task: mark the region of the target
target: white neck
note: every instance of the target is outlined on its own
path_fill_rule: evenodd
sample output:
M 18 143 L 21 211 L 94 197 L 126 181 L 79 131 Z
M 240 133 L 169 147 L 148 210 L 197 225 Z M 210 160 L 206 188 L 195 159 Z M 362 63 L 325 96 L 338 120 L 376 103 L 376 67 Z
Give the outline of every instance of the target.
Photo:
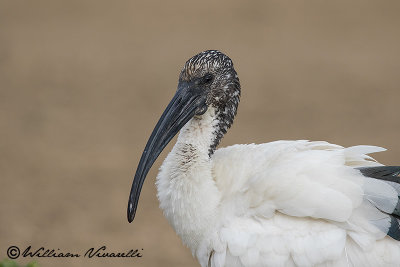
M 215 226 L 218 214 L 217 209 L 220 202 L 220 193 L 217 188 L 214 180 L 212 176 L 212 163 L 209 157 L 209 150 L 210 146 L 214 140 L 215 111 L 212 107 L 207 112 L 200 117 L 196 117 L 190 120 L 182 129 L 180 133 L 176 144 L 163 163 L 157 178 L 158 197 L 160 202 L 160 206 L 169 222 L 186 245 L 191 249 L 194 255 L 200 243 Z

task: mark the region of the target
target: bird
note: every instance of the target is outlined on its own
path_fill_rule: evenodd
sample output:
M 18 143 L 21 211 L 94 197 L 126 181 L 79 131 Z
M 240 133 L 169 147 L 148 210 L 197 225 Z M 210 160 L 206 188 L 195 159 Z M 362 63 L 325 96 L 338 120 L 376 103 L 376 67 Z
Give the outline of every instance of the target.
M 228 56 L 217 50 L 206 50 L 188 59 L 181 71 L 176 92 L 157 123 L 143 151 L 133 181 L 129 197 L 127 213 L 128 221 L 132 222 L 135 216 L 142 186 L 149 171 L 158 156 L 175 135 L 179 133 L 176 143 L 163 162 L 156 178 L 157 194 L 162 211 L 169 223 L 202 267 L 269 266 L 400 266 L 400 166 L 384 166 L 369 155 L 386 150 L 382 147 L 363 145 L 344 147 L 324 141 L 297 140 L 293 141 L 276 141 L 260 144 L 239 144 L 217 149 L 221 140 L 232 124 L 237 111 L 241 93 L 240 82 L 232 61 Z

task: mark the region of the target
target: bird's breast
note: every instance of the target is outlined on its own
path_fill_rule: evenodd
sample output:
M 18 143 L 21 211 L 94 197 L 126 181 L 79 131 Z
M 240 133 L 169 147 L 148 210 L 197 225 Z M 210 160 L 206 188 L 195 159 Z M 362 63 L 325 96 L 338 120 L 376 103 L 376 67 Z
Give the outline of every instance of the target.
M 195 253 L 198 247 L 210 233 L 211 231 L 215 231 L 218 220 L 218 208 L 221 197 L 214 180 L 212 176 L 212 162 L 208 156 L 207 151 L 203 151 L 194 144 L 178 141 L 161 166 L 157 179 L 158 198 L 160 203 L 160 207 L 163 211 L 165 216 L 176 232 L 187 246 Z

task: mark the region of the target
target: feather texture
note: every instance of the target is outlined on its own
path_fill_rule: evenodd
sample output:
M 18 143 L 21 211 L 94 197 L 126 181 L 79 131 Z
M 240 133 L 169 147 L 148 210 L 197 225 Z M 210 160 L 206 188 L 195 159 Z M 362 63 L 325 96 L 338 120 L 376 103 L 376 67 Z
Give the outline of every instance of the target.
M 399 235 L 398 218 L 393 213 L 397 206 L 399 188 L 391 182 L 365 176 L 359 167 L 378 167 L 382 166 L 367 154 L 383 151 L 383 148 L 371 146 L 358 146 L 347 148 L 325 142 L 293 141 L 279 141 L 263 144 L 236 145 L 216 150 L 210 160 L 207 150 L 201 149 L 209 146 L 207 134 L 212 136 L 212 126 L 192 120 L 182 131 L 175 146 L 164 162 L 157 178 L 158 196 L 165 215 L 175 230 L 203 266 L 380 266 L 400 266 L 400 243 L 393 239 Z M 191 162 L 187 162 L 187 144 L 191 145 Z

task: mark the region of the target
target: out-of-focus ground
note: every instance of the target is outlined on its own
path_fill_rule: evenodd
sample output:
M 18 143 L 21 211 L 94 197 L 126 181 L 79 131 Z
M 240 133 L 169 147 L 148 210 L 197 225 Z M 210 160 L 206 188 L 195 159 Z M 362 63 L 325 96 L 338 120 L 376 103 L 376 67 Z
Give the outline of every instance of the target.
M 388 165 L 400 164 L 400 28 L 400 1 L 139 1 L 13 1 L 2 0 L 0 4 L 0 261 L 9 246 L 59 248 L 63 252 L 81 253 L 91 247 L 106 245 L 109 251 L 124 251 L 143 247 L 143 258 L 134 259 L 36 259 L 43 266 L 158 266 L 198 266 L 188 249 L 183 246 L 159 210 L 154 182 L 157 170 L 167 152 L 163 152 L 149 174 L 142 192 L 136 219 L 129 225 L 126 218 L 126 206 L 133 175 L 146 141 L 158 118 L 174 93 L 180 69 L 186 60 L 204 49 L 220 49 L 233 59 L 242 84 L 242 99 L 234 126 L 224 139 L 223 146 L 239 143 L 258 143 L 281 139 L 300 139 L 325 140 L 343 145 L 371 144 L 386 147 L 389 151 L 375 155 L 378 160 Z M 26 258 L 18 261 L 24 263 L 32 260 Z

